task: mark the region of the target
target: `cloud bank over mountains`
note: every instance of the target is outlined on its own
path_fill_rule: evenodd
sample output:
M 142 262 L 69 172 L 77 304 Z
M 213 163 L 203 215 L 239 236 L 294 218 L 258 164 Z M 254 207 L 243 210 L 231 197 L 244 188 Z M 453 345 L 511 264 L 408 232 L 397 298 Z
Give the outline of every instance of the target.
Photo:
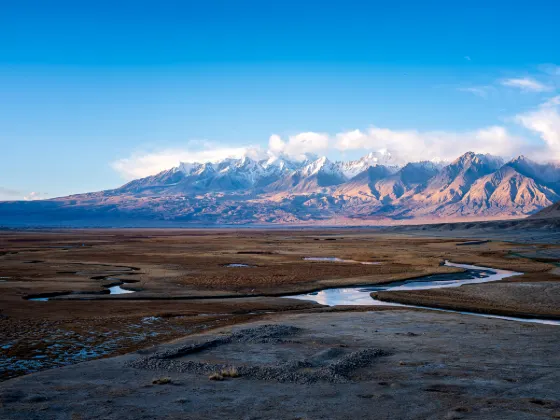
M 459 87 L 458 91 L 470 93 L 482 100 L 489 100 L 491 96 L 502 93 L 509 96 L 516 94 L 536 104 L 496 124 L 466 131 L 401 129 L 374 124 L 365 128 L 359 128 L 336 133 L 308 131 L 286 135 L 272 134 L 266 143 L 232 147 L 225 144 L 218 144 L 207 141 L 189 141 L 183 146 L 172 149 L 157 150 L 149 152 L 137 152 L 126 158 L 115 161 L 110 165 L 125 179 L 130 180 L 151 175 L 176 166 L 181 162 L 215 162 L 228 158 L 239 158 L 246 156 L 256 160 L 284 157 L 296 161 L 303 161 L 310 155 L 328 155 L 331 159 L 338 160 L 348 153 L 357 155 L 373 151 L 390 151 L 395 160 L 402 164 L 413 161 L 451 161 L 459 154 L 471 151 L 496 155 L 509 158 L 522 154 L 538 161 L 560 161 L 560 66 L 552 64 L 540 65 L 535 74 L 493 79 L 484 85 Z
M 236 158 L 247 156 L 257 160 L 262 159 L 285 156 L 295 160 L 304 160 L 308 154 L 323 155 L 351 151 L 389 150 L 399 162 L 428 160 L 435 161 L 450 161 L 459 154 L 471 151 L 502 156 L 507 158 L 522 154 L 538 160 L 560 160 L 560 95 L 547 100 L 536 108 L 514 116 L 511 120 L 517 129 L 521 128 L 525 130 L 525 135 L 514 134 L 502 124 L 464 132 L 440 131 L 399 130 L 374 126 L 364 130 L 358 129 L 333 134 L 317 132 L 303 132 L 285 137 L 275 134 L 271 135 L 266 148 L 256 145 L 250 145 L 243 147 L 230 147 L 209 142 L 188 142 L 185 148 L 159 150 L 154 152 L 136 153 L 127 158 L 120 159 L 112 163 L 112 167 L 124 178 L 129 180 L 156 174 L 161 171 L 177 166 L 181 162 L 215 162 L 229 157 Z M 508 84 L 525 89 L 538 89 L 531 81 L 519 82 L 523 79 L 511 79 Z

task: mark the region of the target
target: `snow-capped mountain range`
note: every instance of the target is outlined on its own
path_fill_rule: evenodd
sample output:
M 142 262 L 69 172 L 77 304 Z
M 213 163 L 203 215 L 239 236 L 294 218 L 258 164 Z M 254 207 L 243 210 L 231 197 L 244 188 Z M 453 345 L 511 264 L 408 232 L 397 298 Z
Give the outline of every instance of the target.
M 176 191 L 223 192 L 254 188 L 268 192 L 289 190 L 288 185 L 283 188 L 283 180 L 287 179 L 297 184 L 297 180 L 306 180 L 305 184 L 312 185 L 318 188 L 338 185 L 347 181 L 371 167 L 382 166 L 392 173 L 397 172 L 400 168 L 388 151 L 370 152 L 359 160 L 343 162 L 342 161 L 332 162 L 326 156 L 319 157 L 310 155 L 303 161 L 292 160 L 287 157 L 273 157 L 259 161 L 246 157 L 238 159 L 229 158 L 215 163 L 182 163 L 178 166 L 149 177 L 133 181 L 123 186 L 118 190 L 140 192 L 146 189 L 177 185 Z M 309 183 L 310 179 L 315 182 Z
M 304 161 L 295 161 L 283 156 L 256 161 L 248 157 L 201 163 L 184 163 L 151 176 L 132 181 L 117 189 L 33 202 L 0 203 L 0 216 L 5 220 L 19 221 L 25 219 L 40 225 L 43 220 L 89 224 L 99 221 L 141 221 L 148 225 L 157 221 L 210 224 L 330 223 L 334 220 L 348 224 L 483 218 L 509 218 L 530 215 L 560 200 L 560 164 L 535 162 L 523 156 L 508 161 L 496 156 L 468 152 L 449 163 L 433 162 L 415 162 L 399 165 L 388 151 L 372 152 L 355 161 L 334 162 L 325 157 L 309 156 Z

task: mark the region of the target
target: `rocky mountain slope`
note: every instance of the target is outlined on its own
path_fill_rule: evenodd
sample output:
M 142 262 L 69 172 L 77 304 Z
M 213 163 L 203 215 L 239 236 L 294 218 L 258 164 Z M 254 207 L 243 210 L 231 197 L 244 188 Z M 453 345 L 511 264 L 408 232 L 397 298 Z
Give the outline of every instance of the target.
M 305 161 L 293 161 L 286 157 L 278 157 L 257 161 L 247 157 L 211 163 L 184 163 L 155 175 L 132 181 L 117 189 L 77 195 L 42 201 L 0 203 L 0 224 L 69 224 L 73 225 L 120 224 L 156 225 L 161 223 L 200 224 L 295 224 L 334 223 L 341 224 L 398 223 L 420 221 L 521 217 L 535 213 L 560 200 L 560 164 L 538 163 L 521 156 L 507 162 L 498 157 L 469 152 L 446 164 L 427 162 L 412 162 L 398 166 L 389 152 L 371 152 L 359 160 L 347 162 L 334 162 L 325 157 L 308 156 Z

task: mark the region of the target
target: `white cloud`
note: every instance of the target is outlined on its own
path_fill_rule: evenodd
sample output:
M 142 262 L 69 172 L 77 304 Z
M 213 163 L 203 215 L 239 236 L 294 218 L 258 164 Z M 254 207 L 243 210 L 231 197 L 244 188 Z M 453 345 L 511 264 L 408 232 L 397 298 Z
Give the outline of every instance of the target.
M 321 154 L 337 151 L 342 152 L 354 150 L 366 153 L 373 150 L 389 150 L 395 158 L 403 163 L 411 161 L 428 160 L 451 160 L 468 151 L 479 153 L 488 153 L 508 158 L 522 153 L 537 159 L 560 159 L 560 95 L 550 99 L 534 110 L 517 115 L 511 120 L 539 135 L 541 142 L 513 135 L 505 126 L 491 126 L 469 131 L 441 131 L 398 130 L 373 126 L 366 130 L 357 129 L 330 135 L 326 133 L 304 132 L 290 136 L 284 139 L 275 134 L 269 136 L 268 149 L 264 150 L 257 146 L 239 147 L 227 147 L 206 142 L 188 142 L 185 148 L 170 149 L 146 153 L 136 153 L 127 158 L 121 159 L 112 163 L 112 167 L 126 179 L 134 179 L 151 175 L 176 166 L 181 162 L 213 162 L 230 157 L 237 158 L 248 156 L 258 160 L 271 156 L 286 155 L 295 159 L 304 159 L 308 153 Z M 25 199 L 35 199 L 36 195 L 32 193 Z M 0 188 L 0 200 L 3 192 Z
M 149 176 L 170 168 L 178 166 L 180 162 L 212 162 L 228 158 L 239 158 L 245 156 L 250 156 L 255 158 L 262 157 L 263 153 L 258 147 L 225 147 L 205 142 L 201 145 L 205 148 L 198 150 L 193 147 L 193 143 L 189 142 L 186 148 L 168 149 L 154 152 L 136 153 L 129 157 L 112 162 L 111 166 L 125 179 L 134 179 Z
M 547 101 L 538 108 L 532 111 L 522 114 L 516 116 L 515 120 L 528 129 L 538 134 L 544 143 L 546 147 L 543 151 L 543 158 L 554 159 L 560 159 L 560 96 L 556 96 Z
M 488 96 L 489 90 L 492 88 L 489 86 L 474 86 L 476 87 L 472 87 L 458 88 L 457 90 L 464 92 L 470 93 L 480 97 L 485 98 Z
M 31 192 L 27 194 L 24 192 L 19 190 L 15 190 L 10 188 L 0 187 L 0 201 L 16 201 L 23 200 L 28 201 L 45 199 L 49 198 L 49 194 L 40 192 Z
M 177 166 L 182 162 L 213 162 L 229 158 L 240 158 L 244 156 L 248 156 L 254 159 L 263 159 L 269 156 L 287 155 L 295 159 L 304 159 L 306 153 L 317 153 L 326 152 L 329 147 L 329 137 L 326 133 L 304 132 L 288 137 L 286 142 L 277 134 L 272 135 L 269 140 L 268 150 L 264 151 L 258 146 L 236 147 L 227 147 L 204 141 L 189 141 L 185 148 L 168 149 L 151 152 L 136 152 L 129 157 L 120 159 L 111 163 L 112 168 L 116 171 L 125 179 L 130 180 L 148 176 Z
M 553 64 L 544 64 L 539 67 L 541 71 L 550 75 L 555 76 L 560 76 L 560 66 Z
M 30 192 L 30 193 L 24 196 L 23 199 L 23 200 L 27 201 L 40 200 L 48 198 L 48 194 L 39 192 Z
M 467 55 L 468 56 L 464 56 L 464 59 L 468 61 L 471 61 L 471 57 Z
M 493 126 L 473 131 L 464 132 L 430 131 L 423 132 L 415 130 L 392 130 L 387 128 L 373 127 L 364 132 L 357 130 L 337 134 L 335 147 L 341 151 L 352 150 L 372 150 L 389 149 L 400 161 L 436 160 L 440 159 L 445 160 L 455 159 L 459 155 L 468 151 L 473 151 L 479 153 L 489 153 L 504 156 L 512 156 L 523 151 L 524 147 L 523 141 L 507 132 L 504 127 Z
M 287 141 L 282 140 L 281 137 L 275 134 L 270 137 L 269 142 L 269 154 L 274 155 L 284 154 L 297 159 L 304 159 L 306 153 L 319 153 L 327 151 L 329 147 L 329 135 L 324 133 L 308 132 L 304 132 L 293 136 L 289 136 Z
M 524 78 L 513 78 L 502 80 L 501 84 L 505 86 L 521 89 L 522 91 L 529 92 L 527 91 L 536 92 L 542 92 L 549 91 L 553 88 L 531 78 L 526 77 Z
M 560 95 L 553 97 L 546 101 L 542 104 L 542 107 L 548 108 L 551 107 L 560 106 Z
M 286 147 L 286 143 L 282 140 L 280 136 L 274 134 L 270 136 L 269 141 L 269 152 L 273 155 L 278 155 L 283 153 Z
M 465 132 L 439 131 L 398 130 L 375 126 L 363 131 L 359 129 L 340 133 L 331 136 L 325 133 L 305 132 L 290 136 L 285 141 L 278 135 L 270 136 L 267 152 L 257 147 L 228 148 L 206 144 L 204 150 L 177 149 L 148 153 L 137 153 L 128 158 L 118 160 L 111 165 L 126 179 L 134 179 L 151 175 L 176 166 L 181 162 L 212 162 L 231 157 L 239 158 L 245 155 L 259 160 L 269 156 L 285 155 L 300 160 L 304 159 L 306 153 L 322 154 L 336 150 L 340 152 L 355 150 L 366 153 L 373 150 L 389 150 L 400 163 L 424 160 L 451 160 L 468 151 L 479 153 L 488 153 L 505 157 L 512 157 L 521 153 L 536 157 L 537 152 L 542 152 L 543 147 L 539 150 L 522 138 L 513 135 L 503 126 L 492 126 Z M 535 114 L 517 117 L 527 127 L 535 118 Z M 537 130 L 542 125 L 535 121 L 531 129 Z M 552 107 L 560 99 L 554 98 L 547 107 Z M 557 139 L 549 142 L 552 150 L 554 146 Z M 543 106 L 539 113 L 549 109 Z

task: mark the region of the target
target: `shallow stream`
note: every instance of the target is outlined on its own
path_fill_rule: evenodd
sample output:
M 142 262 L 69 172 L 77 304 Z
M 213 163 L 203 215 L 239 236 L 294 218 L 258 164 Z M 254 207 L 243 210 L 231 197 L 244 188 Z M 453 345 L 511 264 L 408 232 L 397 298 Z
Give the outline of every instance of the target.
M 135 290 L 130 290 L 122 288 L 121 286 L 130 283 L 134 283 L 137 281 L 126 281 L 118 278 L 112 277 L 107 277 L 107 280 L 115 280 L 120 282 L 119 284 L 115 284 L 111 286 L 105 286 L 108 290 L 110 295 L 118 294 L 122 294 L 135 293 Z M 49 301 L 50 297 L 31 297 L 26 300 L 33 301 Z M 75 294 L 73 293 L 62 293 L 58 294 L 54 293 L 51 297 L 65 296 Z M 89 294 L 99 294 L 93 292 Z M 89 293 L 83 292 L 82 294 L 87 294 Z
M 358 263 L 364 265 L 378 265 L 382 263 L 377 262 L 365 262 L 348 259 L 343 259 L 336 257 L 304 257 L 303 260 L 307 261 L 328 262 L 333 262 L 354 263 Z
M 494 318 L 517 321 L 554 325 L 560 325 L 560 321 L 554 320 L 522 318 L 458 311 L 415 305 L 408 305 L 383 301 L 375 299 L 370 296 L 371 292 L 388 291 L 411 291 L 458 287 L 464 285 L 485 283 L 502 280 L 506 278 L 523 274 L 518 272 L 464 264 L 457 264 L 446 261 L 445 266 L 463 268 L 466 272 L 432 275 L 410 280 L 397 281 L 379 285 L 336 288 L 328 288 L 320 291 L 297 295 L 283 296 L 287 298 L 315 301 L 320 304 L 329 306 L 342 305 L 387 306 L 396 306 L 427 309 L 445 312 L 450 312 Z

